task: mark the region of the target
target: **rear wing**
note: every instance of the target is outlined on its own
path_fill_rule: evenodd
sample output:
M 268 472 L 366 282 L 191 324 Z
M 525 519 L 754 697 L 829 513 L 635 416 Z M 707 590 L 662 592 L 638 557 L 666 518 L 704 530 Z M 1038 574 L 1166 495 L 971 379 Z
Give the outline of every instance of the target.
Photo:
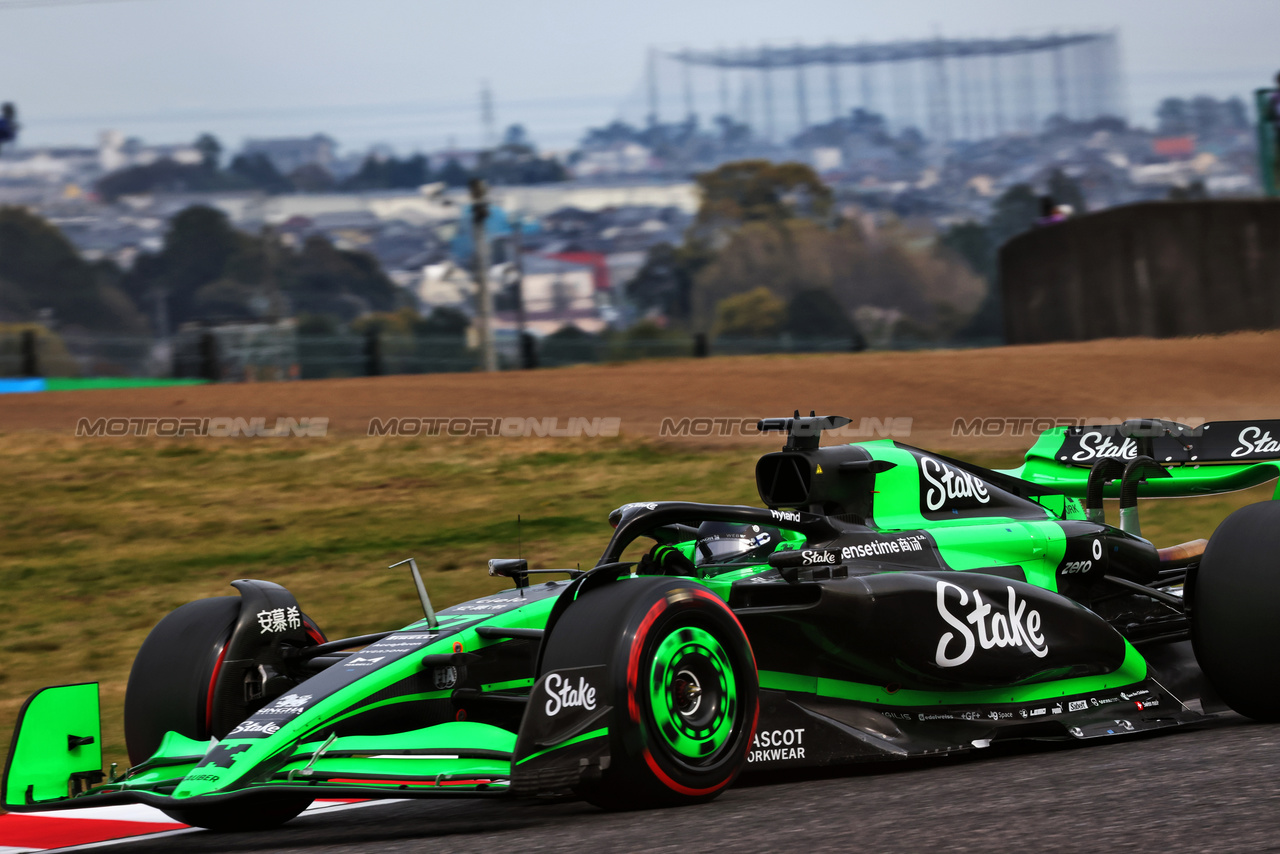
M 1280 459 L 1280 421 L 1232 421 L 1208 422 L 1196 428 L 1170 421 L 1142 419 L 1111 425 L 1069 427 L 1045 432 L 1027 456 L 1042 456 L 1070 465 L 1090 466 L 1099 459 L 1110 457 L 1126 461 L 1145 454 L 1160 463 L 1236 463 Z M 1051 456 L 1045 455 L 1044 439 L 1056 432 L 1056 445 Z
M 1054 487 L 1073 497 L 1084 497 L 1092 467 L 1109 459 L 1124 465 L 1145 456 L 1166 468 L 1170 476 L 1145 480 L 1140 487 L 1141 497 L 1167 497 L 1219 493 L 1252 487 L 1280 477 L 1280 420 L 1208 422 L 1197 427 L 1155 419 L 1138 419 L 1110 425 L 1057 427 L 1043 432 L 1027 454 L 1022 467 L 1004 472 L 1037 484 Z M 1121 485 L 1117 480 L 1106 485 L 1106 497 L 1119 497 Z

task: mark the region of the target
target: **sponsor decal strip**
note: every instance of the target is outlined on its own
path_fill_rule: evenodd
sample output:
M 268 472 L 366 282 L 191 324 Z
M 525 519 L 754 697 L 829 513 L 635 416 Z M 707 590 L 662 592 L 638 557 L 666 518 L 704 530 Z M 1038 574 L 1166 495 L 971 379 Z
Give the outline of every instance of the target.
M 752 748 L 747 757 L 749 763 L 773 761 L 801 760 L 805 759 L 805 747 L 803 746 L 804 728 L 790 728 L 788 729 L 764 730 L 757 732 L 752 742 Z
M 762 689 L 800 692 L 826 697 L 890 706 L 939 706 L 990 705 L 1014 703 L 1030 703 L 1067 696 L 1100 692 L 1129 686 L 1144 680 L 1147 674 L 1146 663 L 1133 647 L 1126 642 L 1126 655 L 1119 669 L 1112 673 L 1099 676 L 1085 676 L 1033 684 L 972 691 L 936 692 L 912 689 L 902 689 L 890 695 L 883 686 L 840 680 L 811 677 L 777 671 L 759 670 L 759 684 Z
M 875 540 L 862 544 L 856 544 L 843 547 L 840 553 L 841 559 L 845 560 L 923 551 L 924 535 L 908 535 L 898 537 L 893 539 Z

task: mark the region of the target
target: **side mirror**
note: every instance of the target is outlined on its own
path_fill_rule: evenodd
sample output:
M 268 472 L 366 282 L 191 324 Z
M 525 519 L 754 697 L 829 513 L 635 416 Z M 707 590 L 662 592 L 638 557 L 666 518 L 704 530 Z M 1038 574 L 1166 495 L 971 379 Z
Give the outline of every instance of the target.
M 528 587 L 528 561 L 524 559 L 490 559 L 488 563 L 488 574 L 493 577 L 507 577 L 512 579 L 518 589 Z

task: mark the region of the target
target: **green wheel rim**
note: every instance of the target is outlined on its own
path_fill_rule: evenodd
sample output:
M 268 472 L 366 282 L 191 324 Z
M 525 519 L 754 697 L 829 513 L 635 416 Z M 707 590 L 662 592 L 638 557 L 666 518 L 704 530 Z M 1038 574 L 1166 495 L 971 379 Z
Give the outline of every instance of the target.
M 681 627 L 664 636 L 653 655 L 649 676 L 649 698 L 655 726 L 662 741 L 681 760 L 694 764 L 704 764 L 714 761 L 732 734 L 737 704 L 737 694 L 732 665 L 727 651 L 711 633 L 696 627 Z

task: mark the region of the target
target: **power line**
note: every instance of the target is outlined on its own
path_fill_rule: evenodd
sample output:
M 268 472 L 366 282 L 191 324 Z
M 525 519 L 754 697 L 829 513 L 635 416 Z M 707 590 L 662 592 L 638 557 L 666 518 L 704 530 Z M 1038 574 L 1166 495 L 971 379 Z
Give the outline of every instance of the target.
M 96 5 L 133 2 L 143 2 L 143 0 L 0 0 L 0 11 L 11 9 L 32 9 L 87 5 Z M 144 0 L 152 3 L 153 0 Z

